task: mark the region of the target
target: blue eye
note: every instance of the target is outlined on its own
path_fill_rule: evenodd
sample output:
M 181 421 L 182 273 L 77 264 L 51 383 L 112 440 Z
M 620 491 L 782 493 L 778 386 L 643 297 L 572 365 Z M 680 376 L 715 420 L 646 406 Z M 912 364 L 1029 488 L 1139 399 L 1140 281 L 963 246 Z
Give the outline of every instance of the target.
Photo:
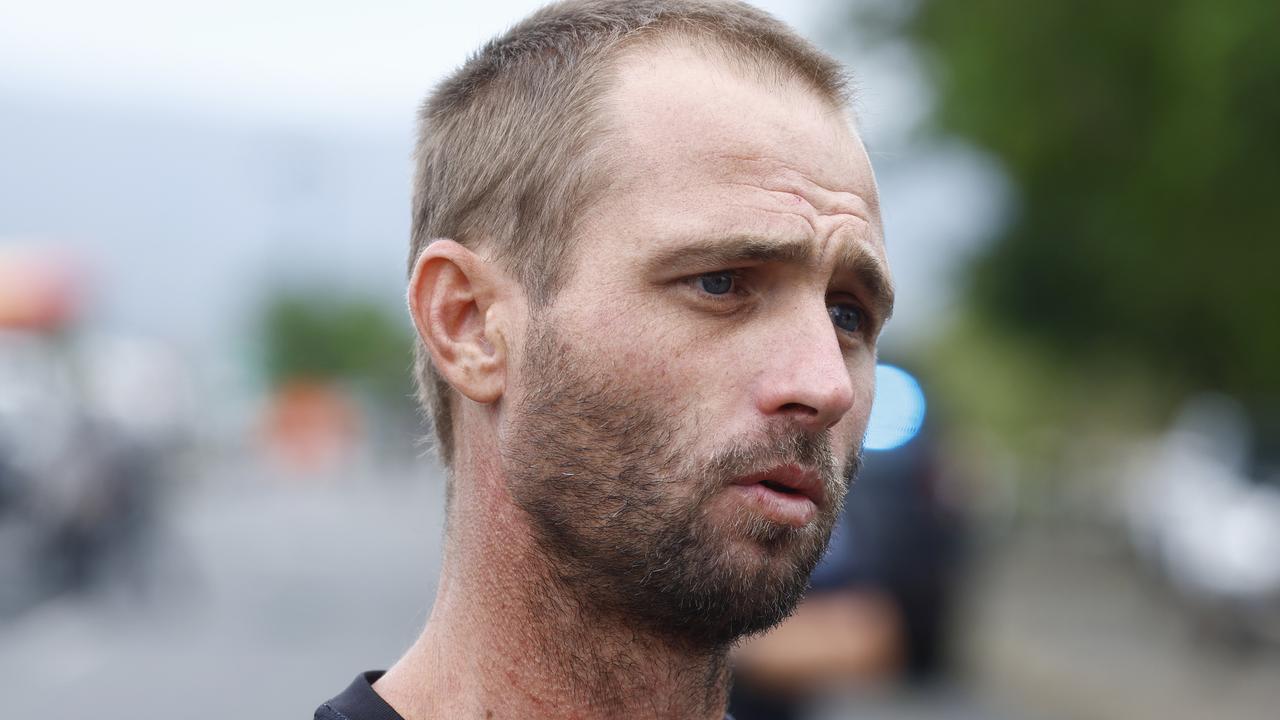
M 717 272 L 704 274 L 698 277 L 697 281 L 700 288 L 705 292 L 711 295 L 723 295 L 731 291 L 734 285 L 734 274 L 728 271 Z
M 833 323 L 839 328 L 847 332 L 853 333 L 858 331 L 863 321 L 863 314 L 860 308 L 854 305 L 842 303 L 828 305 L 828 310 Z

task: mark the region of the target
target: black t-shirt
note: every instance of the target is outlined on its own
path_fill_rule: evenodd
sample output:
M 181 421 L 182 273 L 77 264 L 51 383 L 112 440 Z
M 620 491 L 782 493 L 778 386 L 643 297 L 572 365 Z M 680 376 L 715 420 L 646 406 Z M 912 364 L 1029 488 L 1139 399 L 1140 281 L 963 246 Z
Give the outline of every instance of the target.
M 373 690 L 372 685 L 386 671 L 371 671 L 360 674 L 342 693 L 320 706 L 314 714 L 314 720 L 403 720 L 403 718 Z M 727 714 L 725 720 L 734 720 Z
M 314 720 L 405 720 L 373 690 L 372 685 L 386 671 L 370 671 L 361 674 L 341 693 L 318 708 L 314 715 Z

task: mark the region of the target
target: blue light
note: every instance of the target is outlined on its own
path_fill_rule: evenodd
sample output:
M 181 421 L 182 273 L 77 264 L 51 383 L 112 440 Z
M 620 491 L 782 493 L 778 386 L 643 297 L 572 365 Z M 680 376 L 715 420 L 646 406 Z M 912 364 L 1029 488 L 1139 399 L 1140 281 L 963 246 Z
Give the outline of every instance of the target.
M 924 394 L 917 380 L 903 369 L 880 363 L 876 368 L 876 383 L 875 396 L 863 448 L 868 451 L 885 451 L 895 449 L 907 443 L 919 433 L 925 417 L 926 403 Z

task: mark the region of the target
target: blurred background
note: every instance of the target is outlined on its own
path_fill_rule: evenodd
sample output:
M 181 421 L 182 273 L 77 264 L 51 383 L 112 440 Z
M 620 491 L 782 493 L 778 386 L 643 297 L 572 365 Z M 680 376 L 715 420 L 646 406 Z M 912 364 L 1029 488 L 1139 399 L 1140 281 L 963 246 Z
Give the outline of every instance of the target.
M 791 622 L 739 649 L 734 708 L 739 718 L 1272 718 L 1280 701 L 1280 284 L 1280 202 L 1280 5 L 1270 0 L 998 3 L 985 0 L 778 0 L 759 3 L 850 64 L 857 81 L 859 123 L 876 165 L 900 307 L 886 332 L 867 463 L 809 598 Z M 402 305 L 414 108 L 437 79 L 539 3 L 340 3 L 263 0 L 206 4 L 52 0 L 0 4 L 0 671 L 8 715 L 217 718 L 252 706 L 264 716 L 304 717 L 362 670 L 389 666 L 419 631 L 434 593 L 443 512 L 441 472 L 419 444 L 424 432 L 410 397 L 411 328 Z

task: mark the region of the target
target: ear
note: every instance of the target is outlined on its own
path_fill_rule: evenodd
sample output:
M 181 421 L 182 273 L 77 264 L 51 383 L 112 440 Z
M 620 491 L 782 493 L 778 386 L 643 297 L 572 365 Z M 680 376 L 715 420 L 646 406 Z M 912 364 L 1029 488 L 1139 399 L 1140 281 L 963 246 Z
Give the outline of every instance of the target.
M 502 396 L 505 386 L 507 350 L 499 300 L 502 295 L 504 277 L 498 269 L 454 240 L 436 239 L 426 246 L 416 261 L 408 290 L 409 307 L 420 337 L 430 352 L 436 369 L 452 387 L 471 400 L 483 404 L 495 402 Z

